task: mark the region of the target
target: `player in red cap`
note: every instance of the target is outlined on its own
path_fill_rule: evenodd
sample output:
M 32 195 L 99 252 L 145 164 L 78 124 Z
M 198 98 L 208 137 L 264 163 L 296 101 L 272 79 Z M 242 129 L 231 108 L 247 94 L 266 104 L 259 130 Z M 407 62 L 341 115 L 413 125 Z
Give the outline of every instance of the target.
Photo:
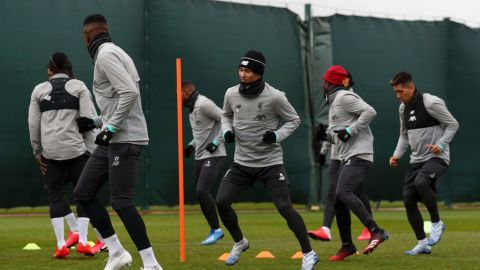
M 364 183 L 369 168 L 373 162 L 373 136 L 368 124 L 376 117 L 376 111 L 357 94 L 344 89 L 343 81 L 348 79 L 348 72 L 341 66 L 336 65 L 329 68 L 323 76 L 323 87 L 329 108 L 329 127 L 327 131 L 320 129 L 320 139 L 336 145 L 338 150 L 339 158 L 341 162 L 337 176 L 337 185 L 334 203 L 338 228 L 342 242 L 342 246 L 335 256 L 330 257 L 330 261 L 339 261 L 357 252 L 352 240 L 350 209 L 369 230 L 371 235 L 368 245 L 363 250 L 363 254 L 369 254 L 389 237 L 388 233 L 377 225 L 361 198 L 366 197 Z

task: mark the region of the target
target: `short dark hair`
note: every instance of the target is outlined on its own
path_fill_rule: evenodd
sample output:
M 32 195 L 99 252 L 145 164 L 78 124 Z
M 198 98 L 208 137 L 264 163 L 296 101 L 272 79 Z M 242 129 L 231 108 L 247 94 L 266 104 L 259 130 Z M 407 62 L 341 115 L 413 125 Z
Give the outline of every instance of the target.
M 403 71 L 400 72 L 399 72 L 390 80 L 389 84 L 392 86 L 400 85 L 401 84 L 403 85 L 408 83 L 413 82 L 413 78 L 411 74 L 407 72 Z
M 349 85 L 350 88 L 354 86 L 354 83 L 352 74 L 349 72 L 348 71 Z
M 88 16 L 84 19 L 83 26 L 84 26 L 91 23 L 100 23 L 107 24 L 107 20 L 106 19 L 103 15 L 99 14 L 93 14 Z
M 59 73 L 60 72 L 65 73 L 69 75 L 71 75 L 73 71 L 71 63 L 66 54 L 62 52 L 54 52 L 50 57 L 48 64 L 48 68 L 55 73 Z
M 182 86 L 181 84 L 182 89 L 189 86 L 194 86 L 194 83 L 192 81 L 184 80 L 186 81 L 182 81 Z

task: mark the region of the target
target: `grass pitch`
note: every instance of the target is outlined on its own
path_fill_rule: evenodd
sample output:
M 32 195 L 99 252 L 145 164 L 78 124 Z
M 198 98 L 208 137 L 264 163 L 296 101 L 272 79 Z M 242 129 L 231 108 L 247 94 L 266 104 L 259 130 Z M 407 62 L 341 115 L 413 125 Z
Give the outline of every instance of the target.
M 163 268 L 167 270 L 180 269 L 300 269 L 301 260 L 289 259 L 299 249 L 299 245 L 279 214 L 264 209 L 274 209 L 272 204 L 264 204 L 255 211 L 239 211 L 238 216 L 244 235 L 250 240 L 250 249 L 243 254 L 238 264 L 228 268 L 218 257 L 232 248 L 232 240 L 228 234 L 215 245 L 204 247 L 199 244 L 208 234 L 208 226 L 200 212 L 194 211 L 186 214 L 186 262 L 182 264 L 179 260 L 178 227 L 178 218 L 176 214 L 145 214 L 144 217 L 154 250 Z M 320 257 L 320 262 L 315 269 L 480 269 L 480 260 L 476 253 L 480 246 L 480 214 L 478 209 L 467 209 L 463 210 L 441 210 L 441 216 L 446 225 L 446 231 L 440 243 L 434 247 L 431 255 L 411 256 L 403 255 L 404 251 L 414 246 L 416 242 L 414 235 L 409 226 L 404 211 L 392 210 L 375 211 L 374 216 L 378 224 L 390 232 L 390 239 L 380 246 L 373 254 L 353 256 L 342 262 L 333 263 L 328 261 L 328 257 L 336 252 L 340 245 L 337 228 L 333 228 L 333 240 L 329 242 L 312 241 L 312 245 Z M 108 253 L 101 253 L 94 257 L 86 257 L 73 251 L 66 259 L 56 260 L 51 257 L 55 244 L 54 236 L 48 215 L 42 213 L 37 216 L 8 216 L 0 217 L 0 269 L 103 269 Z M 112 220 L 123 245 L 133 255 L 134 265 L 128 269 L 138 269 L 142 266 L 140 258 L 133 244 L 118 218 L 113 215 Z M 323 212 L 307 212 L 299 210 L 309 230 L 321 226 Z M 254 259 L 261 250 L 269 250 L 276 259 Z M 23 251 L 22 247 L 31 242 L 38 244 L 42 249 L 38 251 Z M 352 229 L 355 238 L 363 227 L 354 216 Z M 357 249 L 362 250 L 366 242 L 356 240 Z M 90 230 L 89 239 L 94 240 L 95 234 Z M 424 217 L 428 217 L 427 213 L 423 212 Z

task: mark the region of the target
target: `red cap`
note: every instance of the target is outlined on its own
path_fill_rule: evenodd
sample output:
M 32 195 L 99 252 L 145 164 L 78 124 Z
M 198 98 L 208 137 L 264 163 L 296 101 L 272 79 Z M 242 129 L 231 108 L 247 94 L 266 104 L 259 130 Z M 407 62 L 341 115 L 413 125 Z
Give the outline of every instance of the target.
M 345 79 L 349 77 L 347 72 L 342 66 L 338 65 L 333 65 L 327 70 L 323 76 L 323 80 L 331 84 L 339 86 L 343 85 L 342 82 Z

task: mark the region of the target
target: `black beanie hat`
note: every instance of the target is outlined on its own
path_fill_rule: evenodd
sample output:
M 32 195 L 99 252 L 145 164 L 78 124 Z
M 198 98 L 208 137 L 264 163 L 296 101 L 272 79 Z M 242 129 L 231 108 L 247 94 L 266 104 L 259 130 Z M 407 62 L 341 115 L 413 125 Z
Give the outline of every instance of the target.
M 241 63 L 240 61 L 239 67 L 244 67 L 250 69 L 255 73 L 259 75 L 263 76 L 266 62 L 264 55 L 260 52 L 254 50 L 250 50 L 246 52 L 246 53 L 241 59 Z

